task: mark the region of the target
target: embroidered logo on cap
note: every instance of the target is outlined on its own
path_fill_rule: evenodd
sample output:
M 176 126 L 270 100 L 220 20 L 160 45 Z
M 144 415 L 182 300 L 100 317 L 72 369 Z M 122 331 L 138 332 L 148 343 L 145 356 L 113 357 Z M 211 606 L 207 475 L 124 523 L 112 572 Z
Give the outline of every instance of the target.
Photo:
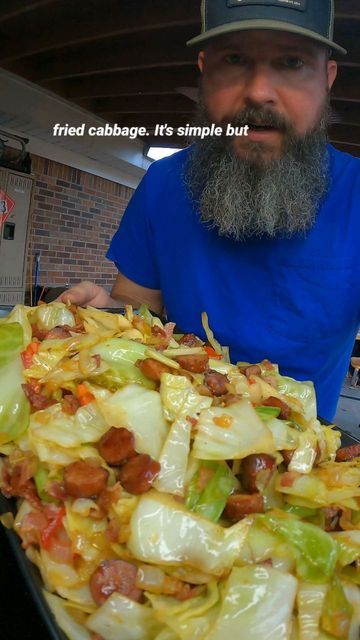
M 250 5 L 269 5 L 279 7 L 279 6 L 304 11 L 306 10 L 306 6 L 307 0 L 227 0 L 227 6 L 232 7 Z

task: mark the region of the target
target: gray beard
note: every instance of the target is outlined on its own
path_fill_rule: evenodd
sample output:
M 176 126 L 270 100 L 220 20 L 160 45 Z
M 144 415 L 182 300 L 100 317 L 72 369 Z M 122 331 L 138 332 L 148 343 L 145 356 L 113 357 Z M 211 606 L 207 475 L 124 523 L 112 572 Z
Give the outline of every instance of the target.
M 201 221 L 209 228 L 215 228 L 219 235 L 239 240 L 255 237 L 291 237 L 298 234 L 304 234 L 313 226 L 319 205 L 329 186 L 329 179 L 326 129 L 329 116 L 329 108 L 327 104 L 321 118 L 312 131 L 301 137 L 297 135 L 292 126 L 280 116 L 265 109 L 246 109 L 234 119 L 226 119 L 218 124 L 225 129 L 228 123 L 241 126 L 254 119 L 268 125 L 276 126 L 285 133 L 284 153 L 280 159 L 266 162 L 260 144 L 253 143 L 245 160 L 232 151 L 231 138 L 206 138 L 195 142 L 191 149 L 184 177 L 189 194 L 198 207 Z M 211 123 L 204 108 L 200 106 L 195 125 L 208 127 Z

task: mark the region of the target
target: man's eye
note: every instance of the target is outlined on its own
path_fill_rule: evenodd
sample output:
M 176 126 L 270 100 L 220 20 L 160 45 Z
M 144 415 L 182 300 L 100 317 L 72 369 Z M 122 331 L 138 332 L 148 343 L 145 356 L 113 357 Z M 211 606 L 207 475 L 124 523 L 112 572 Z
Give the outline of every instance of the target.
M 225 56 L 225 60 L 228 64 L 233 65 L 243 64 L 244 62 L 244 56 L 241 56 L 243 55 L 232 53 L 234 54 L 228 54 Z
M 290 69 L 294 69 L 294 70 L 302 68 L 304 66 L 304 62 L 302 59 L 295 57 L 288 57 L 284 59 L 284 66 Z

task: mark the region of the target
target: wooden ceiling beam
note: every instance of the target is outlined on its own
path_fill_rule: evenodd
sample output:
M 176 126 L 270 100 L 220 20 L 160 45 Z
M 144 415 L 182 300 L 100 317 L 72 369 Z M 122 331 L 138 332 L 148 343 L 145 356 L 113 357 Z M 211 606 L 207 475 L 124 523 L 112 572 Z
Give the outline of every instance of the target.
M 350 143 L 353 145 L 358 145 L 360 148 L 360 129 L 359 127 L 346 124 L 336 124 L 331 126 L 329 130 L 329 136 L 331 140 L 335 140 L 342 143 Z
M 161 95 L 174 94 L 174 87 L 189 86 L 196 86 L 198 81 L 198 70 L 196 65 L 183 67 L 176 67 L 171 69 L 161 68 L 157 69 L 152 72 L 139 70 L 135 73 L 131 72 L 123 72 L 84 77 L 85 78 L 68 79 L 42 82 L 42 86 L 48 89 L 59 93 L 70 100 L 93 99 L 132 95 L 147 95 L 155 92 Z
M 121 38 L 115 42 L 107 41 L 107 45 L 100 48 L 92 47 L 75 49 L 60 55 L 58 53 L 33 56 L 25 61 L 16 61 L 3 65 L 6 69 L 23 76 L 32 81 L 40 83 L 45 81 L 93 75 L 118 71 L 135 71 L 140 69 L 169 68 L 189 65 L 193 67 L 197 57 L 194 52 L 186 47 L 176 39 L 171 41 L 165 40 L 163 33 L 159 32 L 145 44 L 129 38 Z
M 347 18 L 360 19 L 360 5 L 358 0 L 336 0 L 335 3 L 336 7 L 335 8 L 335 18 Z
M 8 32 L 16 33 L 16 38 L 4 37 L 0 39 L 0 64 L 44 52 L 97 42 L 105 38 L 151 31 L 161 28 L 166 30 L 176 27 L 184 27 L 184 43 L 187 38 L 187 31 L 193 27 L 194 34 L 199 31 L 200 8 L 191 0 L 183 0 L 179 3 L 166 0 L 151 0 L 151 12 L 147 3 L 130 0 L 91 0 L 63 0 L 61 2 L 37 12 L 35 21 L 29 23 L 29 18 L 15 21 L 13 25 L 7 25 Z
M 334 84 L 332 92 L 332 99 L 338 99 L 354 101 L 360 101 L 360 92 L 359 73 L 358 69 L 351 67 L 343 67 L 339 72 L 338 76 Z
M 355 126 L 360 126 L 360 109 L 359 105 L 355 102 L 349 102 L 338 100 L 332 100 L 331 104 L 333 111 L 334 116 L 333 121 L 337 123 Z
M 90 100 L 76 101 L 79 105 L 93 112 L 102 114 L 121 113 L 159 113 L 163 112 L 172 113 L 181 113 L 191 111 L 194 107 L 193 101 L 179 94 L 167 95 L 157 95 L 154 87 L 154 95 L 140 96 L 127 96 L 111 98 L 104 98 L 96 100 Z
M 10 0 L 0 0 L 0 22 L 4 22 L 9 20 L 18 19 L 21 15 L 27 14 L 26 17 L 29 21 L 29 12 L 37 10 L 43 10 L 48 5 L 54 5 L 55 3 L 59 3 L 59 0 Z

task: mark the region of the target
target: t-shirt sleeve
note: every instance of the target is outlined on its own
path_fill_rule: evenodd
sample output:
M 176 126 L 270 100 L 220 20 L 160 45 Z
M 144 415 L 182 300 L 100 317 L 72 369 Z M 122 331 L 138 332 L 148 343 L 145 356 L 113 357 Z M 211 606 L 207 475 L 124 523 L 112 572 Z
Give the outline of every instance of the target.
M 115 263 L 118 270 L 128 278 L 141 286 L 153 289 L 160 289 L 159 276 L 155 251 L 153 232 L 150 217 L 148 189 L 149 174 L 147 173 L 137 188 L 128 205 L 118 228 L 110 244 L 106 257 Z

